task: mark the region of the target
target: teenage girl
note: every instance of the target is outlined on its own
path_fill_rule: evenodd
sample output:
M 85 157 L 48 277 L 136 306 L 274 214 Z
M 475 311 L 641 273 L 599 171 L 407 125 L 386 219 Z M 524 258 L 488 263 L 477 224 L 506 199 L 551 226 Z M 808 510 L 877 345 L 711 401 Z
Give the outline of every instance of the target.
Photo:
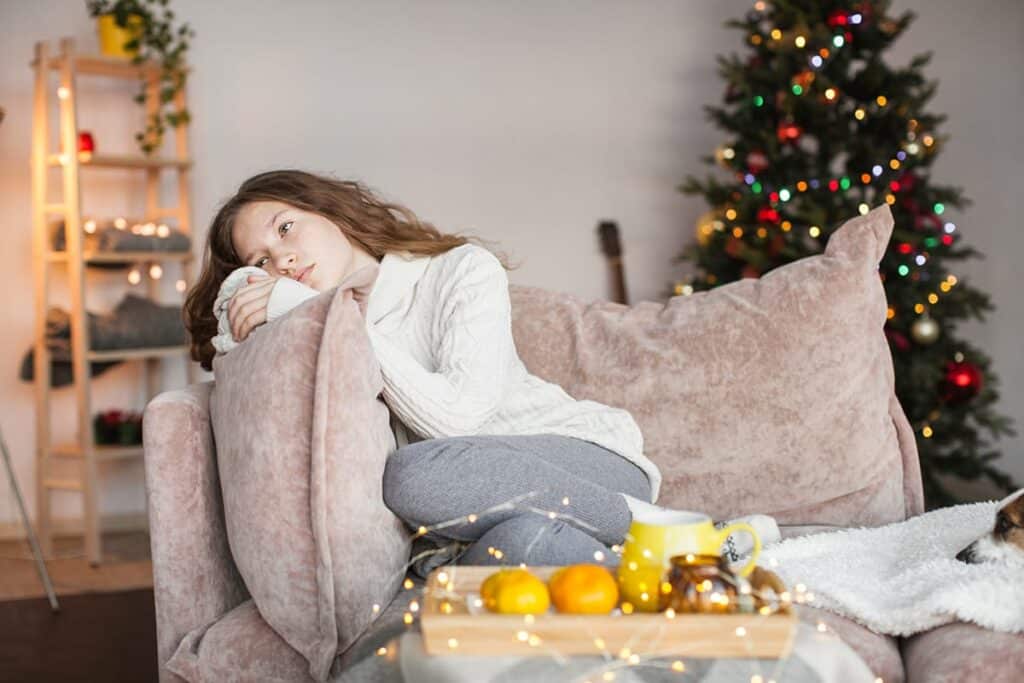
M 213 307 L 222 283 L 231 272 L 245 265 L 263 269 L 232 295 L 227 313 L 233 339 L 242 343 L 254 329 L 361 270 L 370 275 L 356 293 L 384 382 L 383 397 L 390 410 L 398 449 L 388 457 L 383 483 L 384 503 L 413 530 L 459 519 L 429 532 L 414 548 L 414 568 L 422 577 L 440 563 L 560 565 L 589 561 L 614 568 L 619 558 L 608 546 L 622 544 L 634 513 L 655 508 L 661 477 L 656 465 L 643 455 L 643 436 L 628 411 L 569 396 L 561 387 L 528 373 L 513 342 L 506 262 L 464 236 L 443 233 L 404 207 L 382 201 L 360 182 L 339 180 L 296 170 L 276 170 L 251 177 L 220 208 L 210 227 L 202 272 L 184 305 L 193 358 L 210 371 L 219 324 Z M 483 514 L 486 510 L 519 497 L 515 505 Z

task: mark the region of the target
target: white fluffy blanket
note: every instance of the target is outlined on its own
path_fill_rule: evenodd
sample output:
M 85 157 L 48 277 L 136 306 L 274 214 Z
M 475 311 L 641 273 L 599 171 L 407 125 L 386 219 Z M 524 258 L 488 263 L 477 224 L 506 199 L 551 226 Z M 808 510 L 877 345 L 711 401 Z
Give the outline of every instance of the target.
M 802 582 L 813 596 L 812 604 L 846 616 L 877 632 L 897 636 L 912 635 L 954 621 L 968 621 L 997 631 L 1018 633 L 1024 631 L 1024 565 L 994 564 L 966 564 L 955 559 L 957 552 L 993 528 L 998 502 L 985 502 L 938 509 L 908 520 L 877 528 L 858 528 L 792 538 L 765 548 L 758 563 L 775 571 L 791 588 Z

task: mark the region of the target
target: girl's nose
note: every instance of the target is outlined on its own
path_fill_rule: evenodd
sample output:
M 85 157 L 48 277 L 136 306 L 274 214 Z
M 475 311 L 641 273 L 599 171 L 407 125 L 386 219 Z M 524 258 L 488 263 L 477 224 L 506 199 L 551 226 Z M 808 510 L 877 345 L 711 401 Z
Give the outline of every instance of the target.
M 296 260 L 294 254 L 288 253 L 277 258 L 276 266 L 279 271 L 284 272 L 291 268 L 294 268 L 296 264 Z

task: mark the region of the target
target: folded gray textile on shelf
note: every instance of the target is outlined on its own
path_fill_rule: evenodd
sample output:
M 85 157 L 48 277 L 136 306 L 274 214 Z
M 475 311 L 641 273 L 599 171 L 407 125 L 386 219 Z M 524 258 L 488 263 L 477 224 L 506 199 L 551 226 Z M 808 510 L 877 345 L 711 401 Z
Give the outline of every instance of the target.
M 90 348 L 97 351 L 136 348 L 144 348 L 185 345 L 187 339 L 180 305 L 163 305 L 140 296 L 128 293 L 114 310 L 106 314 L 87 313 Z M 47 344 L 51 357 L 51 387 L 65 386 L 73 381 L 70 338 L 70 313 L 58 307 L 48 309 L 46 321 Z M 24 381 L 34 381 L 34 349 L 29 349 L 22 361 L 19 377 Z M 98 361 L 90 363 L 90 376 L 96 376 L 122 361 Z
M 109 228 L 98 232 L 97 250 L 104 251 L 188 251 L 191 247 L 191 241 L 187 235 L 176 229 L 170 229 L 167 236 L 135 234 L 129 231 Z
M 95 233 L 84 235 L 86 248 L 101 251 L 165 251 L 174 252 L 189 251 L 191 247 L 191 238 L 179 229 L 169 227 L 167 236 L 136 234 L 129 230 L 107 226 L 98 228 Z M 56 225 L 53 235 L 53 250 L 58 251 L 66 250 L 66 234 L 64 222 L 60 221 Z

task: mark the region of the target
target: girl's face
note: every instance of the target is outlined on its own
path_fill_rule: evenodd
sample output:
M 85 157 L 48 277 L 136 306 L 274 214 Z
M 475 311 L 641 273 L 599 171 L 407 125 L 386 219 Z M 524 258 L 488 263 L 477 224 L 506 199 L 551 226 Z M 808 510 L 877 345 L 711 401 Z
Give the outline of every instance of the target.
M 318 214 L 307 212 L 278 201 L 260 201 L 247 204 L 240 211 L 233 227 L 231 238 L 236 252 L 245 264 L 262 268 L 274 277 L 289 277 L 319 291 L 325 291 L 341 283 L 344 277 L 374 257 L 353 242 L 331 221 Z

